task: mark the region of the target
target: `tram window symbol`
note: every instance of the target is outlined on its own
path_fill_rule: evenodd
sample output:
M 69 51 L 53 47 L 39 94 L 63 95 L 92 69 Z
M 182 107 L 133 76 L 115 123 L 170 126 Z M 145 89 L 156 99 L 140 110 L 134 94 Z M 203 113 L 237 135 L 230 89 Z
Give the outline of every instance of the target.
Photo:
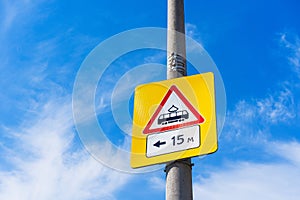
M 172 105 L 172 107 L 168 109 L 169 113 L 161 114 L 158 119 L 158 124 L 164 125 L 176 122 L 179 122 L 184 121 L 184 120 L 189 118 L 189 114 L 186 110 L 178 111 L 178 108 L 176 106 Z

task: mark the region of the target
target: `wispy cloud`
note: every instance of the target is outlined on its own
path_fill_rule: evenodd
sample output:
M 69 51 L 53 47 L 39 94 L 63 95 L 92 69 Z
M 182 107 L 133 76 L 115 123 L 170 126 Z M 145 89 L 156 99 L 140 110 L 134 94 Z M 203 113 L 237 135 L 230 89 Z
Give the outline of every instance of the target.
M 300 41 L 299 36 L 292 33 L 282 33 L 280 39 L 280 43 L 287 51 L 288 49 L 288 55 L 287 57 L 290 63 L 293 67 L 293 69 L 297 74 L 300 79 Z
M 287 143 L 279 142 L 271 142 L 269 146 L 268 145 L 268 150 L 273 153 L 288 161 L 289 161 L 290 164 L 294 164 L 296 166 L 300 167 L 300 143 L 299 143 L 295 141 L 292 141 Z
M 228 158 L 222 168 L 215 167 L 204 177 L 200 176 L 195 179 L 194 190 L 195 199 L 206 199 L 210 200 L 221 199 L 226 200 L 243 199 L 247 200 L 254 199 L 289 199 L 294 200 L 298 199 L 300 192 L 297 187 L 300 183 L 298 178 L 300 175 L 300 144 L 297 140 L 298 137 L 296 132 L 283 133 L 285 140 L 278 141 L 275 133 L 273 127 L 277 127 L 282 125 L 291 127 L 291 131 L 293 127 L 297 125 L 297 117 L 299 105 L 296 99 L 299 94 L 298 88 L 294 86 L 291 81 L 285 81 L 277 85 L 265 97 L 241 100 L 237 102 L 234 108 L 228 112 L 225 128 L 221 137 L 220 142 L 224 148 L 219 151 L 227 151 L 225 146 L 230 146 L 230 151 L 236 154 Z M 285 35 L 282 35 L 281 41 L 287 49 L 291 50 L 287 57 L 297 75 L 299 75 L 298 67 L 299 57 L 298 53 L 299 41 L 291 43 L 287 40 Z M 239 157 L 238 153 L 242 149 L 248 149 Z
M 165 190 L 165 180 L 161 178 L 156 176 L 152 176 L 149 180 L 149 183 L 148 183 L 154 190 L 163 191 Z
M 197 26 L 193 24 L 189 23 L 186 23 L 185 25 L 185 29 L 186 35 L 192 38 L 198 37 L 199 36 L 199 32 Z
M 0 4 L 2 8 L 2 16 L 0 22 L 2 26 L 2 32 L 5 32 L 15 25 L 20 25 L 15 22 L 19 20 L 26 21 L 26 19 L 33 17 L 31 16 L 33 15 L 29 14 L 35 7 L 44 1 L 21 0 L 5 0 L 0 2 Z
M 3 31 L 4 31 L 11 27 L 15 18 L 16 18 L 18 11 L 17 7 L 11 4 L 13 3 L 9 1 L 2 1 L 3 16 L 2 21 L 2 25 Z
M 282 85 L 282 86 L 281 90 L 274 95 L 270 95 L 266 98 L 265 99 L 257 100 L 258 113 L 262 118 L 265 122 L 273 123 L 286 122 L 296 117 L 296 107 L 292 90 L 288 85 Z
M 193 183 L 194 199 L 201 199 L 214 200 L 218 199 L 227 200 L 236 200 L 243 199 L 247 200 L 258 199 L 270 199 L 279 200 L 284 199 L 297 200 L 300 194 L 298 187 L 300 183 L 299 177 L 300 173 L 299 169 L 300 167 L 300 143 L 294 141 L 292 142 L 268 142 L 264 144 L 264 147 L 273 158 L 273 161 L 268 162 L 234 161 L 228 161 L 223 164 L 221 168 L 216 166 L 211 166 L 208 173 L 193 178 Z M 149 180 L 149 185 L 153 185 L 153 189 L 157 192 L 160 192 L 165 189 L 165 178 L 153 176 Z M 197 165 L 192 170 L 198 170 Z
M 227 123 L 222 137 L 229 139 L 229 140 L 234 139 L 246 141 L 251 141 L 255 143 L 259 142 L 263 142 L 268 137 L 267 132 L 268 127 L 273 125 L 285 123 L 289 124 L 296 116 L 297 110 L 297 105 L 294 99 L 293 88 L 290 87 L 289 84 L 285 83 L 280 86 L 280 89 L 272 94 L 265 96 L 267 97 L 248 100 L 242 100 L 238 102 L 233 110 L 228 112 L 227 117 Z
M 23 123 L 20 127 L 12 129 L 6 128 L 5 133 L 2 129 L 2 134 L 6 134 L 10 138 L 11 142 L 6 144 L 7 140 L 1 141 L 1 155 L 5 161 L 0 163 L 0 199 L 26 199 L 81 199 L 113 199 L 114 194 L 120 186 L 124 185 L 129 180 L 129 176 L 107 168 L 96 161 L 88 154 L 74 143 L 74 133 L 72 121 L 71 107 L 67 99 L 60 98 L 55 98 L 39 107 L 40 112 L 36 117 L 25 119 Z
M 299 118 L 299 104 L 297 100 L 299 93 L 298 87 L 295 84 L 295 80 L 292 79 L 281 82 L 269 90 L 272 90 L 265 97 L 259 98 L 254 98 L 246 100 L 241 100 L 235 104 L 235 108 L 228 112 L 227 117 L 228 121 L 223 136 L 228 139 L 242 139 L 245 141 L 253 141 L 258 142 L 257 139 L 262 142 L 269 137 L 269 133 L 268 129 L 272 126 L 283 124 L 292 126 L 296 124 L 295 120 Z M 290 37 L 286 34 L 281 34 L 280 43 L 288 52 L 286 54 L 289 62 L 293 67 L 292 76 L 296 75 L 300 77 L 299 65 L 300 55 L 300 41 L 298 37 L 291 33 L 292 37 Z
M 227 200 L 243 199 L 247 200 L 258 199 L 266 199 L 279 200 L 284 199 L 295 200 L 299 198 L 300 192 L 298 188 L 300 182 L 298 177 L 300 176 L 299 166 L 300 156 L 291 156 L 288 154 L 296 155 L 300 155 L 300 144 L 296 142 L 291 143 L 277 143 L 274 147 L 274 144 L 270 143 L 268 148 L 272 148 L 273 156 L 278 156 L 290 160 L 290 162 L 278 162 L 261 164 L 248 162 L 238 162 L 229 164 L 225 170 L 217 170 L 211 173 L 208 178 L 199 178 L 195 180 L 194 189 L 194 193 L 195 199 L 202 199 L 213 200 L 218 199 Z

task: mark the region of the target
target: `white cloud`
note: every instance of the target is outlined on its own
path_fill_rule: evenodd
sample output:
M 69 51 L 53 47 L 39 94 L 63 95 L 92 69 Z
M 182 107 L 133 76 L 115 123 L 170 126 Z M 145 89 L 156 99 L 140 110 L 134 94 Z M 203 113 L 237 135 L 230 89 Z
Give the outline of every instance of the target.
M 2 140 L 1 150 L 0 154 L 5 156 L 0 164 L 0 199 L 22 200 L 41 199 L 61 199 L 65 200 L 70 199 L 76 199 L 80 200 L 85 199 L 114 199 L 114 193 L 129 180 L 129 176 L 107 168 L 96 161 L 84 150 L 74 144 L 74 133 L 72 125 L 72 120 L 71 107 L 68 101 L 57 98 L 56 100 L 45 104 L 41 107 L 38 116 L 33 120 L 24 120 L 22 127 L 11 129 L 7 136 L 12 140 Z
M 270 137 L 269 132 L 270 127 L 274 125 L 297 125 L 296 122 L 299 117 L 299 103 L 296 101 L 299 95 L 299 92 L 297 84 L 294 79 L 290 79 L 290 80 L 279 83 L 276 88 L 272 88 L 272 92 L 261 98 L 254 98 L 247 100 L 241 100 L 236 104 L 234 109 L 228 112 L 225 130 L 221 137 L 231 140 L 236 138 L 238 142 L 244 141 L 255 141 L 252 143 L 263 142 L 269 137 Z M 299 63 L 300 59 L 300 40 L 297 35 L 290 33 L 281 34 L 280 43 L 284 48 L 287 54 L 288 59 L 293 69 L 297 76 L 300 77 L 300 67 Z M 293 136 L 290 133 L 289 136 Z
M 300 145 L 298 142 L 294 141 L 287 143 L 278 142 L 274 142 L 270 143 L 268 150 L 274 153 L 290 162 L 290 163 L 300 167 Z
M 269 199 L 276 200 L 285 199 L 294 200 L 299 199 L 300 193 L 299 187 L 300 167 L 300 143 L 296 141 L 286 142 L 282 142 L 274 141 L 272 134 L 271 127 L 281 125 L 295 125 L 297 117 L 297 110 L 300 106 L 296 100 L 298 93 L 297 89 L 290 81 L 282 82 L 278 88 L 272 88 L 275 92 L 269 94 L 264 97 L 247 100 L 242 100 L 237 103 L 233 110 L 228 112 L 225 130 L 220 139 L 223 147 L 220 151 L 224 151 L 227 145 L 226 140 L 231 140 L 229 146 L 231 153 L 236 152 L 235 156 L 230 155 L 230 158 L 238 161 L 230 161 L 226 160 L 227 163 L 220 168 L 218 167 L 210 168 L 211 171 L 203 177 L 194 178 L 194 199 L 219 200 L 217 199 L 227 200 L 244 199 L 242 200 L 263 199 Z M 290 52 L 288 60 L 299 77 L 300 43 L 298 37 L 291 42 L 283 35 L 281 41 Z M 236 146 L 246 149 L 247 156 L 242 151 L 242 159 L 236 150 Z M 298 137 L 293 133 L 281 133 L 286 135 L 288 139 Z M 248 156 L 252 158 L 252 161 L 239 161 L 239 159 L 247 160 Z M 267 162 L 266 158 L 272 158 Z M 225 155 L 228 156 L 228 151 Z
M 300 175 L 300 143 L 294 141 L 285 143 L 281 142 L 273 142 L 265 143 L 265 147 L 275 160 L 272 162 L 263 162 L 265 163 L 234 161 L 222 165 L 222 168 L 216 167 L 209 167 L 210 171 L 203 176 L 200 176 L 193 178 L 193 185 L 194 199 L 219 200 L 238 200 L 242 199 L 245 200 L 262 199 L 283 200 L 281 199 L 298 200 L 300 193 L 299 187 L 300 181 L 299 179 Z M 165 179 L 155 176 L 149 179 L 149 183 L 153 188 L 156 191 L 162 192 L 165 188 Z M 192 169 L 197 171 L 197 165 Z
M 268 96 L 267 98 L 260 100 L 257 101 L 258 112 L 256 113 L 258 114 L 267 122 L 275 123 L 282 122 L 286 122 L 291 119 L 295 118 L 296 114 L 295 113 L 296 108 L 294 100 L 293 92 L 287 87 L 289 86 L 283 86 L 283 88 L 277 94 Z
M 196 25 L 190 23 L 186 23 L 185 26 L 185 31 L 186 35 L 192 38 L 197 37 L 198 35 L 198 30 Z
M 279 90 L 260 99 L 242 100 L 238 102 L 233 110 L 228 112 L 227 116 L 227 120 L 224 133 L 221 136 L 229 140 L 234 139 L 245 141 L 256 143 L 264 142 L 268 136 L 266 131 L 270 126 L 278 124 L 287 124 L 292 123 L 292 120 L 296 118 L 297 109 L 297 105 L 294 99 L 294 95 L 293 90 L 289 85 L 289 83 L 285 83 L 280 86 Z
M 300 182 L 299 178 L 300 174 L 299 170 L 300 166 L 300 144 L 295 142 L 278 144 L 274 146 L 270 143 L 270 148 L 273 148 L 274 156 L 280 156 L 293 162 L 288 162 L 260 164 L 243 162 L 231 163 L 229 169 L 211 172 L 209 178 L 199 178 L 195 179 L 196 183 L 194 185 L 194 195 L 195 199 L 218 200 L 218 199 L 227 200 L 238 200 L 267 199 L 278 200 L 285 199 L 294 200 L 299 199 L 300 193 L 299 187 Z
M 166 180 L 165 182 L 165 180 L 161 178 L 156 176 L 151 176 L 153 177 L 150 177 L 148 185 L 149 184 L 154 190 L 163 191 L 165 190 L 166 183 L 165 185 Z
M 12 5 L 10 1 L 3 1 L 2 4 L 4 12 L 3 11 L 4 15 L 2 19 L 2 26 L 3 30 L 7 30 L 12 24 L 17 15 L 18 11 L 17 13 L 17 9 L 16 7 Z
M 19 0 L 5 0 L 0 2 L 0 4 L 2 8 L 2 16 L 0 22 L 2 26 L 2 31 L 4 31 L 4 32 L 8 30 L 15 25 L 16 21 L 20 19 L 24 22 L 26 18 L 27 19 L 32 17 L 32 12 L 35 7 L 39 4 L 43 2 L 43 1 L 20 0 Z
M 285 49 L 289 51 L 288 55 L 287 57 L 290 63 L 293 67 L 293 69 L 297 74 L 300 79 L 300 40 L 298 35 L 288 34 L 289 33 L 284 33 L 282 34 L 281 35 L 280 42 L 284 47 Z

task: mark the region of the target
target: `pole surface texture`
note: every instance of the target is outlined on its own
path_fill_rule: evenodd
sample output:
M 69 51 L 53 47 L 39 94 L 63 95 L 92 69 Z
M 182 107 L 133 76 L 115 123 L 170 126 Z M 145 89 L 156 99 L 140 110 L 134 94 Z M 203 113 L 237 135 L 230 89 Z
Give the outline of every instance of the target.
M 167 53 L 168 57 L 167 64 L 167 79 L 178 78 L 186 75 L 186 51 L 185 36 L 184 13 L 184 0 L 168 0 L 168 25 L 167 48 Z M 193 200 L 192 181 L 192 169 L 191 158 L 188 159 L 177 160 L 167 164 L 165 169 L 166 173 L 166 200 Z

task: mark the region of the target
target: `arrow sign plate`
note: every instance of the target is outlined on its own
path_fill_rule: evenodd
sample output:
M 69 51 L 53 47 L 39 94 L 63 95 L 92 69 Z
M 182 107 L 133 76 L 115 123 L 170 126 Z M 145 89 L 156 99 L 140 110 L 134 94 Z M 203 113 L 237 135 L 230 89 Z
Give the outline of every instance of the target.
M 175 130 L 168 131 L 163 133 L 151 134 L 147 136 L 147 147 L 146 156 L 148 157 L 152 157 L 180 151 L 196 148 L 200 146 L 200 128 L 197 124 L 196 126 L 187 127 Z

